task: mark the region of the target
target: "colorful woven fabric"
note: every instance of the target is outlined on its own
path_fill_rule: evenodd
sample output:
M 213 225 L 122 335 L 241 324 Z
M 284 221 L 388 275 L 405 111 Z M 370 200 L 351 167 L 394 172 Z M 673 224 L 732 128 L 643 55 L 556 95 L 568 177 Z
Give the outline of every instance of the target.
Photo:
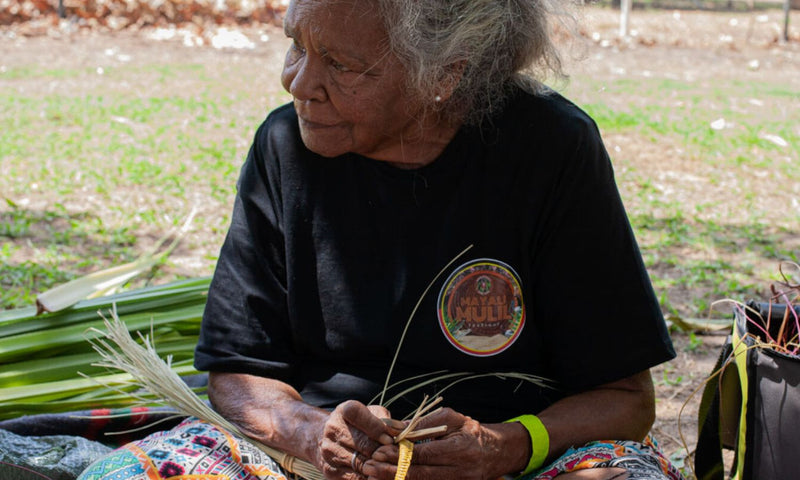
M 160 432 L 117 449 L 88 468 L 77 480 L 186 480 L 190 479 L 221 480 L 287 480 L 278 463 L 250 443 L 237 438 L 231 434 L 205 422 L 193 418 L 186 420 L 170 431 Z M 620 467 L 627 470 L 629 480 L 685 480 L 680 471 L 663 456 L 654 440 L 649 437 L 643 442 L 621 441 L 596 441 L 579 448 L 572 448 L 550 465 L 520 480 L 551 480 L 559 474 L 594 468 Z
M 660 451 L 654 439 L 648 436 L 644 442 L 622 441 L 596 441 L 579 448 L 572 448 L 550 465 L 538 471 L 526 476 L 521 480 L 551 480 L 559 474 L 572 472 L 585 469 L 619 467 L 627 470 L 629 480 L 684 480 L 683 476 L 679 470 L 669 462 Z
M 154 434 L 146 438 L 121 447 L 95 463 L 82 473 L 78 480 L 180 480 L 184 479 L 227 480 L 287 480 L 277 462 L 257 448 L 210 424 L 191 418 L 171 430 Z

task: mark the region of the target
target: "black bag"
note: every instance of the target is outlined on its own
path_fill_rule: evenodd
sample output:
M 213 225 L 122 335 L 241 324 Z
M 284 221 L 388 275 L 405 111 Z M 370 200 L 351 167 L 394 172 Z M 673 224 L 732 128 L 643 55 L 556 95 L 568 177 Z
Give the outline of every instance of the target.
M 798 343 L 795 314 L 800 314 L 800 306 L 793 307 L 794 313 L 783 305 L 749 302 L 748 309 L 735 312 L 732 333 L 725 345 L 712 375 L 705 387 L 700 405 L 698 442 L 695 454 L 695 470 L 698 480 L 722 480 L 724 476 L 722 448 L 733 449 L 735 456 L 730 478 L 738 480 L 800 479 L 800 359 L 799 352 L 781 352 L 769 347 L 770 339 L 793 338 L 794 345 Z

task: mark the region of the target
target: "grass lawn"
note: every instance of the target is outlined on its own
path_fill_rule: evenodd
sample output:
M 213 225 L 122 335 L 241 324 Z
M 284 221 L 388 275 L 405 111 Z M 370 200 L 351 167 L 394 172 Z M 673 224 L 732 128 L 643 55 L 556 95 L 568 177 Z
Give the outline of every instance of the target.
M 193 206 L 200 209 L 192 232 L 167 265 L 152 274 L 160 280 L 211 274 L 228 221 L 237 175 L 255 129 L 269 110 L 288 100 L 277 80 L 285 44 L 280 32 L 267 28 L 249 34 L 261 39 L 254 50 L 229 52 L 147 40 L 142 35 L 86 36 L 60 41 L 46 38 L 18 39 L 0 66 L 0 260 L 0 305 L 5 308 L 30 304 L 35 293 L 92 270 L 132 260 L 166 232 L 178 225 Z M 685 316 L 705 316 L 713 300 L 763 296 L 768 283 L 777 278 L 779 261 L 797 261 L 800 226 L 799 194 L 800 96 L 796 78 L 768 49 L 752 47 L 745 58 L 740 50 L 720 51 L 712 58 L 706 49 L 623 43 L 613 37 L 613 15 L 596 8 L 586 18 L 593 40 L 582 50 L 586 59 L 569 67 L 572 79 L 561 89 L 597 120 L 613 158 L 621 191 L 665 312 Z M 734 24 L 732 14 L 716 14 L 717 25 L 706 21 L 704 29 Z M 639 27 L 658 41 L 656 26 L 666 14 L 649 13 L 656 24 Z

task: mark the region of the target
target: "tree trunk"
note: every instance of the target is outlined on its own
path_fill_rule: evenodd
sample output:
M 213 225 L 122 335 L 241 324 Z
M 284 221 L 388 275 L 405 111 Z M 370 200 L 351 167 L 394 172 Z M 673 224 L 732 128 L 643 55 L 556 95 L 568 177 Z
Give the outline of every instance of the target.
M 621 5 L 620 28 L 619 33 L 620 37 L 627 37 L 629 30 L 629 22 L 630 12 L 632 5 L 632 0 L 621 0 Z

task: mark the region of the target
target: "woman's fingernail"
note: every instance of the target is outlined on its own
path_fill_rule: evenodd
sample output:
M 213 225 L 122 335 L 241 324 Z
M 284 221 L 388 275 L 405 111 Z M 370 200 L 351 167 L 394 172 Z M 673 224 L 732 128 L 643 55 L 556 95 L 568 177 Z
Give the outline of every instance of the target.
M 386 454 L 382 452 L 378 451 L 374 453 L 373 452 L 372 458 L 374 461 L 383 463 L 387 462 L 388 458 Z
M 381 420 L 388 426 L 392 428 L 398 429 L 402 429 L 406 427 L 405 426 L 404 423 L 398 420 L 393 419 L 389 418 L 385 418 Z
M 385 445 L 389 445 L 395 442 L 393 440 L 390 435 L 384 433 L 380 435 L 379 439 L 378 439 L 381 444 Z

